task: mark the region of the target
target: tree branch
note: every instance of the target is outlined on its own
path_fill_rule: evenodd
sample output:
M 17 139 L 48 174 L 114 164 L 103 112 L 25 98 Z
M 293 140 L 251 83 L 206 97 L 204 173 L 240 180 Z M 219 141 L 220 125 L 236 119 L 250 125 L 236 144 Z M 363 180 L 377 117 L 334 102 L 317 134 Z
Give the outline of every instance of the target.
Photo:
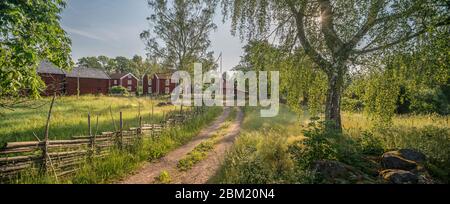
M 296 21 L 297 31 L 297 36 L 306 54 L 317 64 L 326 72 L 329 72 L 328 68 L 332 65 L 322 57 L 311 45 L 308 39 L 307 39 L 305 30 L 304 25 L 304 10 L 306 6 L 306 0 L 303 4 L 301 8 L 303 11 L 300 11 L 296 9 L 295 5 L 296 4 L 291 1 L 287 2 L 291 11 L 294 15 Z
M 351 50 L 352 49 L 356 46 L 367 33 L 376 23 L 376 19 L 384 3 L 384 0 L 372 0 L 371 6 L 367 15 L 366 20 L 364 24 L 361 28 L 354 36 L 349 42 L 347 42 L 345 47 Z
M 338 37 L 337 33 L 334 28 L 334 24 L 333 9 L 331 4 L 329 0 L 318 0 L 319 5 L 320 9 L 320 16 L 321 20 L 320 24 L 321 26 L 321 30 L 324 35 L 325 41 L 327 45 L 328 48 L 332 51 L 333 55 L 337 54 L 343 46 L 343 41 Z
M 406 42 L 419 36 L 423 34 L 427 33 L 429 27 L 426 27 L 421 30 L 417 32 L 412 34 L 410 33 L 405 36 L 387 44 L 372 48 L 369 49 L 355 50 L 352 51 L 352 54 L 358 54 L 356 55 L 366 54 L 372 52 L 373 52 L 391 47 L 403 42 Z M 450 24 L 450 19 L 448 18 L 430 27 L 435 27 L 446 26 Z
M 359 55 L 364 54 L 365 54 L 388 48 L 396 45 L 400 43 L 408 41 L 425 33 L 426 33 L 426 29 L 425 29 L 413 34 L 409 34 L 406 36 L 395 41 L 388 43 L 384 45 L 368 49 L 359 50 L 355 50 L 351 53 Z

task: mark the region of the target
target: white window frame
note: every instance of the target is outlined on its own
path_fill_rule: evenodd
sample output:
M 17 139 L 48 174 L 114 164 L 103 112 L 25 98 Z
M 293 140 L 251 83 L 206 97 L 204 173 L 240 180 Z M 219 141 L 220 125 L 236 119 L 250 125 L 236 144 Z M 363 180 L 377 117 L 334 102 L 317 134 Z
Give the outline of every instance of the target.
M 128 85 L 132 85 L 132 80 L 128 80 Z
M 118 84 L 118 80 L 114 80 L 114 85 L 117 85 Z
M 165 93 L 168 94 L 170 93 L 170 88 L 168 87 L 165 88 Z
M 132 86 L 128 86 L 128 91 L 131 91 L 132 90 Z
M 148 87 L 148 93 L 151 94 L 152 94 L 152 87 L 150 87 L 152 86 Z
M 168 78 L 165 82 L 165 85 L 168 86 L 170 85 L 170 80 Z

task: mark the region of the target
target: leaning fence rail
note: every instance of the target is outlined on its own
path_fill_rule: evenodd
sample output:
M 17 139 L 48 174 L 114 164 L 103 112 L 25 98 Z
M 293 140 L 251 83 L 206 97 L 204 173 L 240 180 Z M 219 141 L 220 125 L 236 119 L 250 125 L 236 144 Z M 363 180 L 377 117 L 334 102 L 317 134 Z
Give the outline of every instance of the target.
M 75 172 L 79 169 L 80 165 L 94 158 L 101 158 L 107 156 L 115 146 L 121 149 L 126 148 L 127 146 L 135 144 L 135 141 L 143 139 L 145 137 L 158 137 L 165 130 L 173 126 L 182 124 L 186 121 L 204 111 L 202 108 L 195 108 L 190 111 L 174 111 L 163 114 L 163 121 L 159 123 L 145 124 L 142 123 L 142 117 L 139 117 L 139 127 L 135 127 L 124 130 L 122 117 L 120 117 L 120 126 L 119 130 L 97 134 L 92 133 L 91 117 L 88 113 L 88 121 L 89 135 L 85 136 L 74 136 L 69 140 L 54 140 L 34 141 L 12 142 L 6 143 L 0 150 L 0 181 L 11 178 L 18 175 L 25 170 L 30 169 L 36 169 L 43 173 L 48 173 L 55 176 L 56 178 L 68 175 Z

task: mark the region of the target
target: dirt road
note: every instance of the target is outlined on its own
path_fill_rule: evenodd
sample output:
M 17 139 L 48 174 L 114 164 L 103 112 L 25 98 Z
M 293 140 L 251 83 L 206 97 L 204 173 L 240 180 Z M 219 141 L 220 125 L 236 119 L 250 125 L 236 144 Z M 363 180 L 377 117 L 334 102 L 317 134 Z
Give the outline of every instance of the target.
M 226 108 L 222 114 L 208 127 L 201 131 L 199 135 L 195 137 L 192 141 L 171 152 L 164 157 L 154 162 L 150 162 L 146 164 L 134 174 L 120 181 L 121 184 L 149 184 L 157 182 L 155 178 L 159 176 L 162 171 L 167 171 L 171 178 L 171 183 L 180 184 L 199 184 L 206 183 L 218 170 L 225 156 L 226 151 L 230 148 L 233 143 L 235 138 L 239 135 L 240 126 L 243 119 L 243 112 L 239 110 L 232 124 L 227 127 L 226 134 L 222 136 L 219 141 L 208 154 L 207 157 L 195 165 L 189 171 L 179 171 L 176 163 L 194 149 L 197 145 L 211 137 L 220 129 L 229 115 L 231 110 L 230 108 Z

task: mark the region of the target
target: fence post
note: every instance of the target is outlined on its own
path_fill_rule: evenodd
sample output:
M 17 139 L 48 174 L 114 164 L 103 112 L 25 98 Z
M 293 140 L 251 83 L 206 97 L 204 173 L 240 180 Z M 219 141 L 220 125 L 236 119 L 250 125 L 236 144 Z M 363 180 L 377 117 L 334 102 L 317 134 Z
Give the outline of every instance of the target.
M 142 135 L 142 116 L 139 116 L 139 125 L 138 134 L 140 138 Z
M 119 132 L 119 138 L 120 136 L 119 143 L 119 147 L 121 151 L 123 147 L 123 114 L 124 113 L 120 112 L 120 120 L 119 129 L 120 127 Z
M 89 155 L 89 159 L 92 159 L 93 155 L 93 153 L 94 147 L 93 149 L 94 142 L 92 133 L 91 120 L 91 114 L 89 111 L 88 116 L 88 129 L 89 133 L 90 145 L 89 152 L 88 150 Z
M 51 165 L 51 161 L 49 157 L 48 151 L 49 141 L 49 131 L 51 116 L 54 103 L 56 97 L 56 93 L 55 93 L 51 102 L 49 110 L 46 124 L 45 131 L 44 145 L 42 151 L 42 157 L 43 161 L 41 169 L 41 173 L 46 174 L 49 164 Z M 54 171 L 55 175 L 55 176 L 57 180 L 56 174 Z
M 155 126 L 154 124 L 155 122 L 153 120 L 153 101 L 152 104 L 152 112 L 150 114 L 150 118 L 149 122 L 150 120 L 151 130 L 151 136 L 153 139 Z

